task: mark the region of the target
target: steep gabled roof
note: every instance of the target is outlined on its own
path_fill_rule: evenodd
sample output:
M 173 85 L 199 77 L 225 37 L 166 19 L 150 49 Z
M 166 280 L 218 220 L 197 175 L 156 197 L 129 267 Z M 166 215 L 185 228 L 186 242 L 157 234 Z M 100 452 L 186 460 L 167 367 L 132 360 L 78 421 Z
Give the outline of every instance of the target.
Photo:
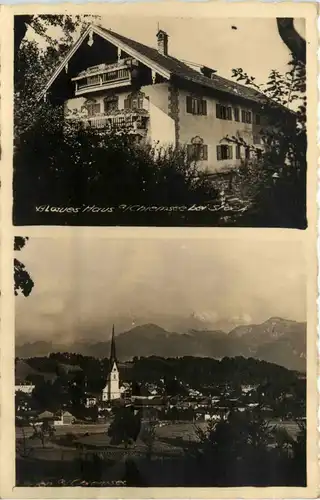
M 219 91 L 224 92 L 260 103 L 266 100 L 266 97 L 261 93 L 251 88 L 244 86 L 215 74 L 212 75 L 211 79 L 199 73 L 180 60 L 168 55 L 167 56 L 162 54 L 156 49 L 145 45 L 100 26 L 99 29 L 103 32 L 114 37 L 136 51 L 145 56 L 165 69 L 171 74 L 200 85 Z
M 162 76 L 168 79 L 172 76 L 176 76 L 185 80 L 209 89 L 218 91 L 238 97 L 246 99 L 259 104 L 266 102 L 266 97 L 261 93 L 251 88 L 244 86 L 215 74 L 214 73 L 210 79 L 193 69 L 183 62 L 169 55 L 163 55 L 158 50 L 126 37 L 115 32 L 100 26 L 91 25 L 72 47 L 66 56 L 52 75 L 44 89 L 40 97 L 45 93 L 86 38 L 90 32 L 100 35 L 103 38 L 118 45 L 131 56 L 136 58 L 146 65 L 149 65 Z

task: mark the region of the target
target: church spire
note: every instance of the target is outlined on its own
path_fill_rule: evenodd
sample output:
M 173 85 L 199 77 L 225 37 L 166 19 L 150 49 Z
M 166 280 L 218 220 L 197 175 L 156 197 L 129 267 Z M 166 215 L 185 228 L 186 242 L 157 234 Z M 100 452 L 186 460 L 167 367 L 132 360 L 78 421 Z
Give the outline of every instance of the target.
M 115 361 L 116 363 L 116 353 L 115 338 L 114 329 L 114 325 L 113 323 L 112 332 L 111 344 L 110 355 L 110 365 L 112 366 Z

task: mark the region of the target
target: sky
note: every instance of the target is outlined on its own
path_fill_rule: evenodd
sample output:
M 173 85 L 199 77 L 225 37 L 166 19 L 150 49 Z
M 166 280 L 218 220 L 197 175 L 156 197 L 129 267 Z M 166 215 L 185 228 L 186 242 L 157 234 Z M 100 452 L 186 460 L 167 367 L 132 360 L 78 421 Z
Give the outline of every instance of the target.
M 229 78 L 231 77 L 232 69 L 242 67 L 246 73 L 257 78 L 257 83 L 266 83 L 270 71 L 275 68 L 282 72 L 288 71 L 289 51 L 279 36 L 275 18 L 184 18 L 164 17 L 136 19 L 127 21 L 123 18 L 103 16 L 99 24 L 103 26 L 147 45 L 156 47 L 156 35 L 158 26 L 169 34 L 169 54 L 180 59 L 205 65 L 217 70 L 220 75 Z M 295 27 L 303 37 L 305 34 L 305 19 L 295 19 Z M 238 28 L 236 30 L 232 29 L 232 25 Z
M 169 34 L 169 54 L 183 60 L 208 66 L 217 70 L 219 75 L 230 78 L 232 74 L 232 69 L 242 67 L 246 73 L 256 78 L 256 83 L 266 84 L 271 69 L 276 69 L 282 73 L 288 72 L 289 51 L 279 36 L 275 18 L 194 18 L 165 16 L 149 17 L 102 16 L 98 23 L 105 27 L 149 46 L 157 47 L 156 34 L 159 27 Z M 305 37 L 305 19 L 295 19 L 295 27 L 301 35 Z M 28 39 L 35 39 L 42 45 L 43 41 L 30 29 L 27 34 Z M 55 29 L 48 32 L 54 37 L 59 37 L 59 30 Z M 236 31 L 231 27 L 236 26 Z
M 235 324 L 260 323 L 274 316 L 305 322 L 305 266 L 302 247 L 299 241 L 249 238 L 245 239 L 220 238 L 200 239 L 118 239 L 74 236 L 59 238 L 31 238 L 23 249 L 15 254 L 25 265 L 35 283 L 34 289 L 29 297 L 16 297 L 16 327 L 17 341 L 47 340 L 69 342 L 83 338 L 100 340 L 101 332 L 109 332 L 114 321 L 118 330 L 124 331 L 143 323 L 155 323 L 172 331 L 186 331 L 187 327 L 194 326 L 193 317 L 198 328 L 215 329 L 221 320 L 230 320 Z

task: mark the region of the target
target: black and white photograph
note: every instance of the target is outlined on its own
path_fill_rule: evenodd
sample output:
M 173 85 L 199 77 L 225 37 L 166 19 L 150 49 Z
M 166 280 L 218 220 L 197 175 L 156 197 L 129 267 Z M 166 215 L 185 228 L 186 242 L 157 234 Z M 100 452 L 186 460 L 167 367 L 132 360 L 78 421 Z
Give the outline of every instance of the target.
M 109 15 L 101 8 L 100 14 L 75 14 L 23 14 L 14 16 L 14 84 L 13 225 L 143 226 L 265 227 L 306 229 L 307 225 L 306 201 L 307 147 L 306 47 L 308 42 L 305 17 L 275 17 L 274 9 L 269 17 L 235 17 L 236 9 L 230 10 L 231 17 L 206 17 L 143 15 L 141 9 L 131 16 Z
M 16 486 L 130 487 L 305 487 L 309 485 L 307 450 L 307 407 L 307 349 L 306 262 L 304 245 L 297 239 L 216 237 L 197 239 L 183 238 L 144 239 L 19 236 L 14 241 L 15 340 L 15 386 Z

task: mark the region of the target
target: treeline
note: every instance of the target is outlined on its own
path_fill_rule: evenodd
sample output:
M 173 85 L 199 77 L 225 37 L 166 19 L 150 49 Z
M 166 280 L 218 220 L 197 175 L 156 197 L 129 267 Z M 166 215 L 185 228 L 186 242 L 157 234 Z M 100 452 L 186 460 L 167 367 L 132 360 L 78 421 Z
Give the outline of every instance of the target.
M 154 382 L 161 379 L 165 375 L 172 377 L 176 377 L 181 381 L 190 384 L 191 387 L 203 386 L 209 384 L 231 382 L 235 382 L 243 384 L 255 384 L 265 382 L 277 382 L 280 378 L 288 385 L 297 379 L 297 374 L 283 367 L 270 363 L 252 358 L 245 358 L 241 356 L 232 358 L 226 357 L 221 360 L 217 360 L 213 358 L 204 358 L 188 356 L 177 358 L 163 358 L 155 356 L 147 357 L 133 358 L 132 373 L 135 380 Z
M 166 387 L 173 395 L 185 393 L 187 388 L 199 390 L 205 395 L 212 392 L 213 387 L 229 386 L 236 390 L 240 390 L 240 385 L 258 385 L 272 388 L 274 395 L 282 391 L 290 392 L 300 399 L 305 397 L 305 381 L 303 375 L 274 364 L 250 358 L 238 357 L 219 360 L 211 358 L 201 358 L 188 356 L 179 358 L 165 358 L 153 356 L 149 357 L 133 358 L 132 362 L 120 364 L 120 374 L 122 381 L 132 382 L 141 386 L 148 384 Z M 54 374 L 53 380 L 58 379 L 62 381 L 72 380 L 89 391 L 101 391 L 105 383 L 109 368 L 109 360 L 90 357 L 79 354 L 61 353 L 53 353 L 46 357 L 36 357 L 23 360 L 30 366 L 31 372 L 25 379 L 35 383 L 48 373 Z M 19 377 L 19 364 L 17 364 L 16 377 Z

